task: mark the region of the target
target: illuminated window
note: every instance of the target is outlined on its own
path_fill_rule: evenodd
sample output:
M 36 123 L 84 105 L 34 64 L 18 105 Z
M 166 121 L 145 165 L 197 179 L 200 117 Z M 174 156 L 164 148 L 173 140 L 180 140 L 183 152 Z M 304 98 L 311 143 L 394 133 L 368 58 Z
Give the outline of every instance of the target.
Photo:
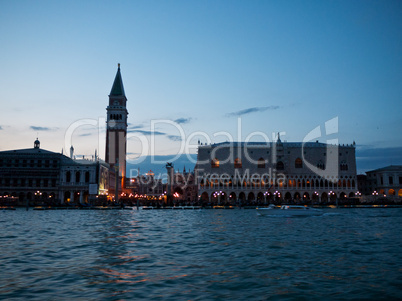
M 295 168 L 302 168 L 303 167 L 302 160 L 299 158 L 298 157 L 295 161 Z
M 234 162 L 234 168 L 242 168 L 242 163 L 240 159 L 238 158 L 236 158 Z
M 218 168 L 219 166 L 219 161 L 216 157 L 215 159 L 211 160 L 211 167 L 214 168 Z

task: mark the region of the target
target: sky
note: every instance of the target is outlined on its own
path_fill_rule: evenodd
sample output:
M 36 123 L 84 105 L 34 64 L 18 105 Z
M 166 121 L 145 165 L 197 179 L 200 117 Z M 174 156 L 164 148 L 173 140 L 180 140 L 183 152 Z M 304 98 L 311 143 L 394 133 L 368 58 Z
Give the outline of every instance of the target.
M 393 164 L 402 164 L 402 83 L 402 1 L 392 1 L 139 1 L 20 1 L 0 0 L 0 104 L 0 151 L 32 147 L 37 136 L 43 149 L 63 153 L 73 144 L 76 154 L 90 156 L 96 151 L 104 158 L 104 130 L 108 98 L 119 62 L 127 99 L 128 119 L 128 160 L 152 155 L 173 157 L 184 152 L 196 154 L 198 139 L 203 143 L 216 143 L 224 141 L 272 141 L 279 131 L 282 141 L 301 141 L 319 126 L 323 136 L 316 138 L 322 142 L 335 141 L 341 144 L 356 143 L 358 172 Z M 326 137 L 325 124 L 333 119 L 337 121 L 336 133 Z

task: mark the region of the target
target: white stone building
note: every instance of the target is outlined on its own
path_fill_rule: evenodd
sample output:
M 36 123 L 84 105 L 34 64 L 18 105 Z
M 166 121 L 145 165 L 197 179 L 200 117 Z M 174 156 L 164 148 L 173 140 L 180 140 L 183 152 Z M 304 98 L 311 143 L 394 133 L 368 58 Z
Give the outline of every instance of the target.
M 371 194 L 378 196 L 385 196 L 389 197 L 396 196 L 402 197 L 402 165 L 392 165 L 389 166 L 366 172 L 367 176 L 366 180 L 368 185 L 368 189 Z
M 278 138 L 278 142 L 264 143 L 227 142 L 209 145 L 199 145 L 196 169 L 198 185 L 198 196 L 204 201 L 215 203 L 229 203 L 233 204 L 238 202 L 267 203 L 272 201 L 303 202 L 327 202 L 354 196 L 357 190 L 355 149 L 355 145 L 332 145 L 316 142 L 300 143 L 282 142 Z

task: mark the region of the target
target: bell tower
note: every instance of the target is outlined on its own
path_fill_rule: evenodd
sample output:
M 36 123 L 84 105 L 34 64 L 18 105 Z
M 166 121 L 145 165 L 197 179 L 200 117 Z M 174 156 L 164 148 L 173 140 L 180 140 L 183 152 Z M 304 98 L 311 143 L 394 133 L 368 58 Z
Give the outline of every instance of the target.
M 124 187 L 126 172 L 126 147 L 127 119 L 128 113 L 126 106 L 127 99 L 125 94 L 120 69 L 120 64 L 118 64 L 118 68 L 109 97 L 109 104 L 107 108 L 106 144 L 105 159 L 108 164 L 112 167 L 118 166 L 118 173 L 121 178 L 122 187 Z

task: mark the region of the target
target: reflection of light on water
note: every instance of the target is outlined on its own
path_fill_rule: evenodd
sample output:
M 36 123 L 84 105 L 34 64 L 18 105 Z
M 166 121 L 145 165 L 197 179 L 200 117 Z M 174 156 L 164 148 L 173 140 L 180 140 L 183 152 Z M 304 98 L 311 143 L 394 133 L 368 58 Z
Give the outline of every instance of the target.
M 143 272 L 139 273 L 120 272 L 116 270 L 108 269 L 101 269 L 98 271 L 102 272 L 111 278 L 107 283 L 128 283 L 135 284 L 133 283 L 151 282 L 155 282 L 153 283 L 169 280 L 175 280 L 187 277 L 190 275 L 183 274 L 168 276 L 156 275 L 153 277 Z M 135 279 L 137 278 L 143 278 L 141 279 Z
M 116 278 L 109 281 L 107 282 L 124 283 L 136 283 L 145 282 L 150 280 L 146 278 L 137 280 L 131 280 L 129 279 L 134 279 L 140 277 L 145 277 L 147 273 L 136 273 L 138 274 L 123 272 L 119 272 L 115 270 L 109 269 L 100 269 L 100 272 L 102 272 L 112 278 Z

